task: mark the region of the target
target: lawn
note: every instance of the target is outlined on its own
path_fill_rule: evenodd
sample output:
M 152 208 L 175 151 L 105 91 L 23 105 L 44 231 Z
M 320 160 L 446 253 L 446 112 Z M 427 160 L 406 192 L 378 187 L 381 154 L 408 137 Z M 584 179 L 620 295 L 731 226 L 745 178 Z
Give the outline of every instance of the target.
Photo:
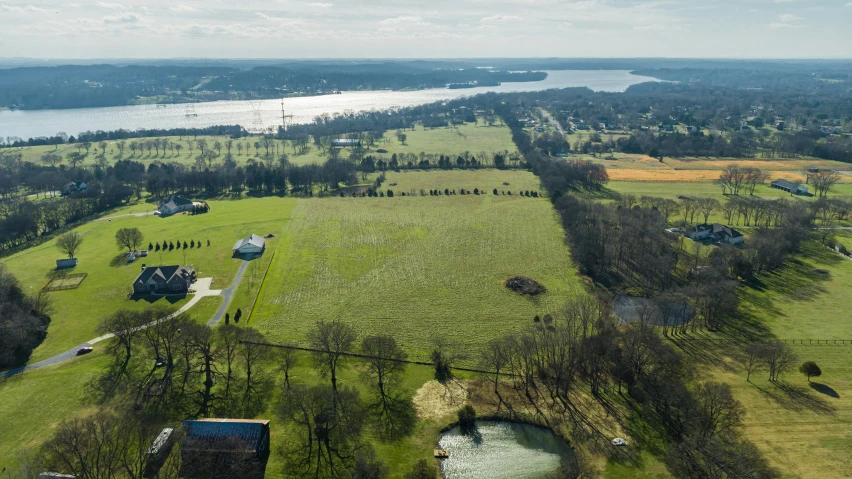
M 224 288 L 229 285 L 241 261 L 232 257 L 231 247 L 240 238 L 252 233 L 261 234 L 280 232 L 296 200 L 272 198 L 231 201 L 210 201 L 211 212 L 196 216 L 184 214 L 163 218 L 157 216 L 121 217 L 88 223 L 74 229 L 83 235 L 83 244 L 77 254 L 79 265 L 70 271 L 89 274 L 77 289 L 49 292 L 54 308 L 47 338 L 33 353 L 31 363 L 62 352 L 97 336 L 95 329 L 100 318 L 122 308 L 138 309 L 148 307 L 151 303 L 147 299 L 128 300 L 127 294 L 142 265 L 175 264 L 193 265 L 200 277 L 214 277 L 213 288 Z M 27 291 L 42 289 L 54 271 L 55 260 L 63 256 L 54 247 L 55 239 L 1 260 L 20 281 Z M 166 252 L 153 252 L 147 257 L 128 264 L 120 259 L 121 253 L 115 242 L 115 231 L 127 227 L 138 227 L 145 236 L 143 248 L 147 248 L 149 242 L 198 240 L 203 246 Z M 157 299 L 153 304 L 169 304 L 177 308 L 185 304 L 187 298 L 172 297 Z M 272 251 L 276 240 L 272 239 L 269 245 Z M 112 214 L 125 213 L 120 209 Z
M 427 359 L 431 336 L 442 335 L 457 341 L 471 353 L 489 339 L 529 325 L 533 317 L 558 311 L 566 299 L 584 291 L 570 259 L 555 212 L 546 199 L 470 195 L 445 197 L 337 198 L 299 201 L 283 236 L 252 318 L 252 324 L 279 341 L 302 343 L 306 332 L 316 321 L 343 320 L 353 325 L 361 334 L 381 332 L 395 336 L 404 349 L 419 359 Z M 503 281 L 515 275 L 530 276 L 545 285 L 549 291 L 534 298 L 520 296 L 504 288 Z

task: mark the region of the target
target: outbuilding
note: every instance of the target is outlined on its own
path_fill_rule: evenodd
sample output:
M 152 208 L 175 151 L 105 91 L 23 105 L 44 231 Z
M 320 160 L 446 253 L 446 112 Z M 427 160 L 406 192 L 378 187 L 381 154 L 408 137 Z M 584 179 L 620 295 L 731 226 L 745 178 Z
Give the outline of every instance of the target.
M 60 269 L 71 268 L 75 267 L 78 263 L 78 258 L 73 258 L 67 259 L 60 259 L 56 260 L 56 269 Z
M 265 240 L 260 236 L 253 234 L 248 237 L 237 241 L 232 249 L 237 254 L 247 255 L 256 254 L 261 254 L 265 249 Z
M 808 187 L 804 185 L 798 184 L 783 179 L 779 179 L 771 182 L 771 187 L 785 191 L 792 194 L 796 194 L 800 195 L 808 193 Z
M 350 147 L 361 147 L 362 145 L 361 140 L 357 139 L 334 139 L 331 143 L 331 147 L 343 147 L 341 148 Z

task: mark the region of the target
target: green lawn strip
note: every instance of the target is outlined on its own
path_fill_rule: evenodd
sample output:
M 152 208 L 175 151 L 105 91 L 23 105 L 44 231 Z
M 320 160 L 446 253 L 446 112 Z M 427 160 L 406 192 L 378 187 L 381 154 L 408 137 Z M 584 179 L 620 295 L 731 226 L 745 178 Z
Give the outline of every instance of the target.
M 511 191 L 513 196 L 518 195 L 523 191 L 536 192 L 540 194 L 545 194 L 537 177 L 528 171 L 487 169 L 475 170 L 444 170 L 434 169 L 426 171 L 389 171 L 385 173 L 386 179 L 379 191 L 385 191 L 392 190 L 397 196 L 402 193 L 418 195 L 423 191 L 428 195 L 429 190 L 451 191 L 455 190 L 458 195 L 460 188 L 472 192 L 475 188 L 479 190 L 480 194 L 493 195 L 493 189 L 497 189 L 501 196 Z

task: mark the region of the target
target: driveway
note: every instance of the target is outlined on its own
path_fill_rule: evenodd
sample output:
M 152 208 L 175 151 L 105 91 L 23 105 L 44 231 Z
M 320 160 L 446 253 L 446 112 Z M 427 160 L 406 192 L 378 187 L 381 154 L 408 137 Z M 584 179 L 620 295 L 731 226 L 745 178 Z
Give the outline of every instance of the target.
M 211 289 L 213 278 L 203 278 L 199 279 L 194 283 L 192 288 L 195 292 L 190 300 L 173 314 L 142 326 L 138 329 L 143 329 L 147 328 L 178 315 L 184 313 L 205 297 L 223 295 L 223 291 L 230 291 L 223 306 L 230 300 L 230 296 L 239 283 L 243 272 L 248 262 L 244 262 L 241 266 L 235 279 L 231 286 L 225 290 L 215 290 Z M 112 334 L 106 334 L 83 343 L 65 352 L 38 362 L 19 368 L 0 372 L 0 378 L 12 376 L 24 372 L 60 363 L 77 357 L 77 351 L 83 347 L 91 347 L 96 344 L 115 336 Z

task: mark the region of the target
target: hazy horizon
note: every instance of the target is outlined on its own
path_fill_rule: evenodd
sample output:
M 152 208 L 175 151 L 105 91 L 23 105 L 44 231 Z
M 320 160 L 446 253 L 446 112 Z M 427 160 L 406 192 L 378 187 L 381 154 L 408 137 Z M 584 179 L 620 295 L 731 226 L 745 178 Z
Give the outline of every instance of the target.
M 405 1 L 387 5 L 377 1 L 245 1 L 235 5 L 219 0 L 211 2 L 169 2 L 154 0 L 140 6 L 119 1 L 82 1 L 63 4 L 51 1 L 15 0 L 0 2 L 0 50 L 4 58 L 67 60 L 106 59 L 427 59 L 542 58 L 650 58 L 721 59 L 848 59 L 851 36 L 847 25 L 852 17 L 852 0 L 725 0 L 709 4 L 695 0 L 578 0 L 517 0 Z

